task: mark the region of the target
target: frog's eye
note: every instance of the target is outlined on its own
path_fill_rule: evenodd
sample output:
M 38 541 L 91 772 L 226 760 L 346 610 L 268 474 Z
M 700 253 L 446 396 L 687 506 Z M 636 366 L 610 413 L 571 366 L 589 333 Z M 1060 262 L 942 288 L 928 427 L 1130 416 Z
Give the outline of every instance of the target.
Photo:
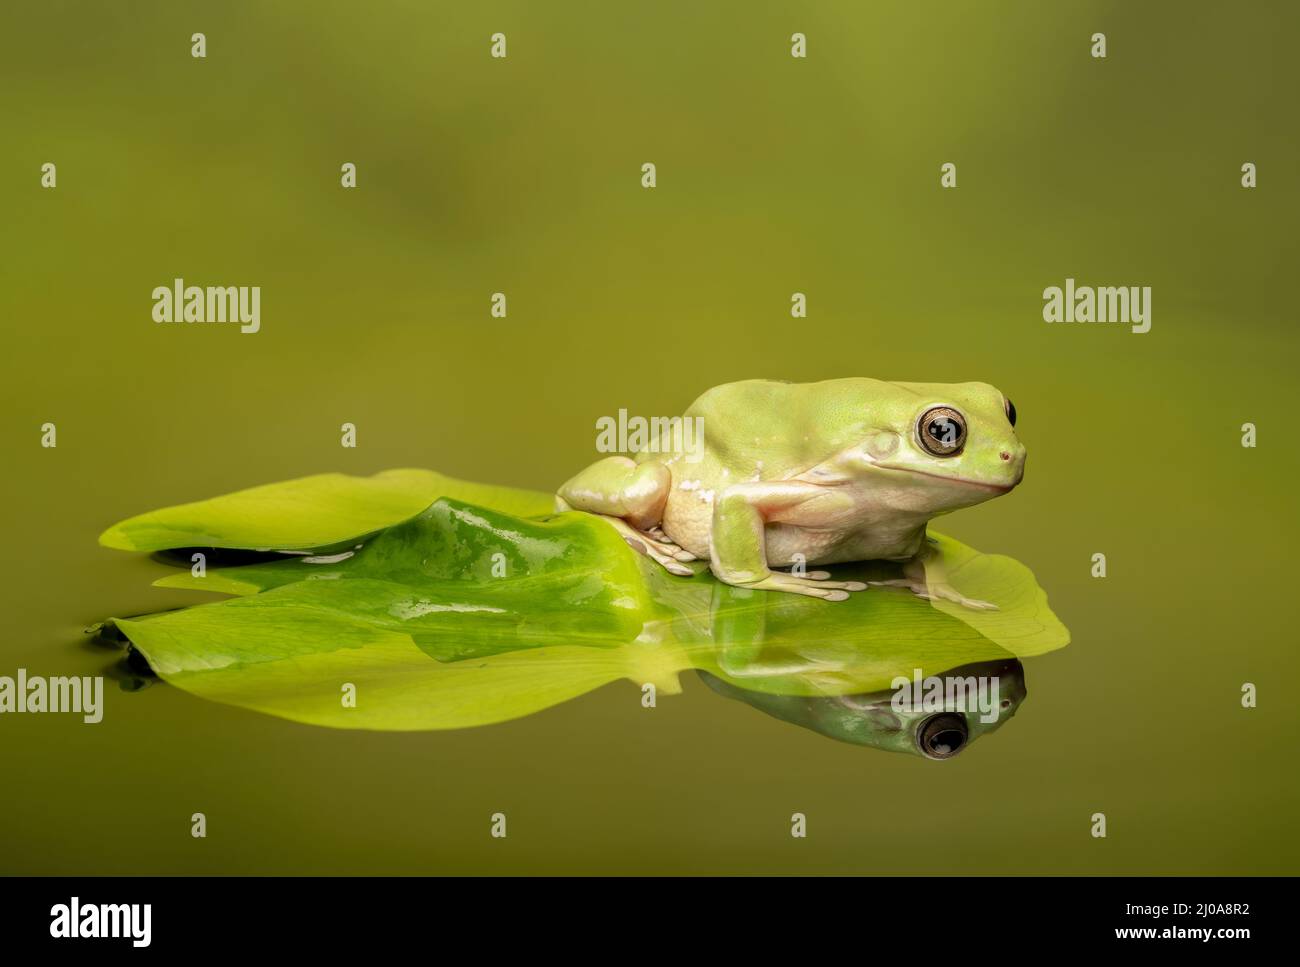
M 938 406 L 927 410 L 918 421 L 917 429 L 919 441 L 924 449 L 935 456 L 953 456 L 960 452 L 965 443 L 967 430 L 964 418 L 957 410 L 944 406 Z
M 969 730 L 964 716 L 953 713 L 941 713 L 932 716 L 919 724 L 917 732 L 917 742 L 921 752 L 926 757 L 932 759 L 947 759 L 955 755 L 966 746 L 969 736 Z
M 1014 427 L 1016 424 L 1017 415 L 1015 406 L 1008 398 L 1005 403 L 1005 408 L 1007 417 L 1011 426 Z

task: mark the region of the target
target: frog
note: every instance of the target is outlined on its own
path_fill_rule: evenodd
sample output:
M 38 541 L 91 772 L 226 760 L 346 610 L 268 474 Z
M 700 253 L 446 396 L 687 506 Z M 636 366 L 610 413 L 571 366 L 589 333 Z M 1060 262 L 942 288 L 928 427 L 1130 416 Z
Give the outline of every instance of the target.
M 835 603 L 869 587 L 902 587 L 923 598 L 948 600 L 978 610 L 997 610 L 993 603 L 964 598 L 934 567 L 926 528 L 932 519 L 1009 493 L 1023 481 L 1026 452 L 1016 433 L 1016 407 L 998 388 L 983 382 L 941 383 L 893 382 L 857 376 L 806 383 L 751 378 L 705 390 L 682 414 L 703 432 L 687 446 L 688 434 L 665 432 L 670 421 L 657 421 L 656 430 L 636 453 L 604 456 L 564 483 L 556 493 L 555 510 L 591 513 L 609 522 L 629 545 L 675 576 L 694 576 L 693 562 L 704 561 L 718 581 L 735 587 L 799 594 Z M 837 580 L 821 567 L 860 561 L 901 561 L 901 576 L 879 581 Z

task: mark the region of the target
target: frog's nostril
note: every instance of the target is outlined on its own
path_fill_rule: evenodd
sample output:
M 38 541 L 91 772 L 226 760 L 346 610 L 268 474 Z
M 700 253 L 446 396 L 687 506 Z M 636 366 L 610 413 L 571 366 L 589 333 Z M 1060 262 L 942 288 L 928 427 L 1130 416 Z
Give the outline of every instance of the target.
M 965 718 L 955 713 L 939 713 L 922 722 L 918 729 L 918 744 L 923 755 L 932 759 L 945 759 L 956 755 L 966 744 L 969 733 Z

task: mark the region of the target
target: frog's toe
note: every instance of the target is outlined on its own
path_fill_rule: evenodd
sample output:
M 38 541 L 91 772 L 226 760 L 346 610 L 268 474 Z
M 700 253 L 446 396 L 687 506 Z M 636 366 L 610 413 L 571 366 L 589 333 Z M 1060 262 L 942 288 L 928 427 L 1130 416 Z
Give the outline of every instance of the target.
M 824 600 L 829 601 L 840 601 L 847 600 L 850 593 L 846 590 L 829 590 L 819 596 Z
M 770 586 L 765 589 L 799 594 L 813 597 L 832 602 L 847 600 L 849 596 L 848 590 L 815 585 L 802 585 L 798 586 L 782 584 L 778 586 Z
M 816 589 L 829 589 L 846 592 L 856 592 L 866 590 L 867 586 L 864 583 L 855 581 L 834 581 L 820 580 L 811 586 Z
M 689 568 L 669 554 L 664 552 L 655 542 L 626 534 L 623 539 L 631 547 L 638 552 L 652 559 L 670 573 L 679 576 L 693 576 L 694 572 Z
M 901 587 L 910 590 L 913 595 L 925 600 L 943 600 L 958 604 L 971 610 L 984 611 L 1000 611 L 999 606 L 991 602 L 966 597 L 950 585 L 944 584 L 929 585 L 903 579 L 889 580 L 868 582 L 871 586 L 882 587 Z
M 929 592 L 923 596 L 932 599 L 936 598 L 954 603 L 971 610 L 982 611 L 998 611 L 999 607 L 994 603 L 966 597 L 950 585 L 935 585 L 925 589 Z
M 697 556 L 679 546 L 663 530 L 661 526 L 657 525 L 638 532 L 636 534 L 661 553 L 679 562 L 689 562 L 697 560 Z
M 849 598 L 849 592 L 865 590 L 867 586 L 861 582 L 844 582 L 813 579 L 806 575 L 798 576 L 782 572 L 772 572 L 769 576 L 761 580 L 745 586 L 757 589 L 796 593 L 819 598 L 829 601 L 841 601 Z
M 780 572 L 793 577 L 802 578 L 823 583 L 823 586 L 839 588 L 848 591 L 861 591 L 867 589 L 867 584 L 859 581 L 837 582 L 828 582 L 832 572 L 821 570 L 816 570 L 797 575 L 792 572 Z
M 656 543 L 639 535 L 631 534 L 624 534 L 623 538 L 626 544 L 638 553 L 651 558 L 675 574 L 681 572 L 675 569 L 681 567 L 670 555 L 663 552 Z
M 679 547 L 675 541 L 665 532 L 662 525 L 656 524 L 639 530 L 629 525 L 628 529 L 645 543 L 669 558 L 682 561 L 700 560 L 684 547 Z
M 665 557 L 678 562 L 690 562 L 698 559 L 695 555 L 674 543 L 671 539 L 667 538 L 660 539 L 653 536 L 653 532 L 642 532 L 639 536 L 652 550 Z

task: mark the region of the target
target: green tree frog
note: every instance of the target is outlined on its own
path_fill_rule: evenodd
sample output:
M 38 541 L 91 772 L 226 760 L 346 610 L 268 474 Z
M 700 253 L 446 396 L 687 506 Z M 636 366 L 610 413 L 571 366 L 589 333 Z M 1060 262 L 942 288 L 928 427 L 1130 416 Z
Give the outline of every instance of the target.
M 603 516 L 637 549 L 674 574 L 691 576 L 690 560 L 707 559 L 714 575 L 728 585 L 796 593 L 838 602 L 867 587 L 864 582 L 830 580 L 830 573 L 806 566 L 870 560 L 904 561 L 903 578 L 870 583 L 903 586 L 924 597 L 939 597 L 979 609 L 994 606 L 962 597 L 938 575 L 926 573 L 926 526 L 932 518 L 1007 493 L 1022 481 L 1026 451 L 1015 433 L 1016 409 L 999 390 L 985 383 L 931 384 L 847 378 L 803 384 L 766 380 L 745 380 L 709 389 L 686 410 L 685 419 L 702 429 L 702 439 L 683 446 L 690 434 L 657 432 L 635 455 L 602 458 L 564 484 L 557 493 L 556 510 L 579 510 Z

